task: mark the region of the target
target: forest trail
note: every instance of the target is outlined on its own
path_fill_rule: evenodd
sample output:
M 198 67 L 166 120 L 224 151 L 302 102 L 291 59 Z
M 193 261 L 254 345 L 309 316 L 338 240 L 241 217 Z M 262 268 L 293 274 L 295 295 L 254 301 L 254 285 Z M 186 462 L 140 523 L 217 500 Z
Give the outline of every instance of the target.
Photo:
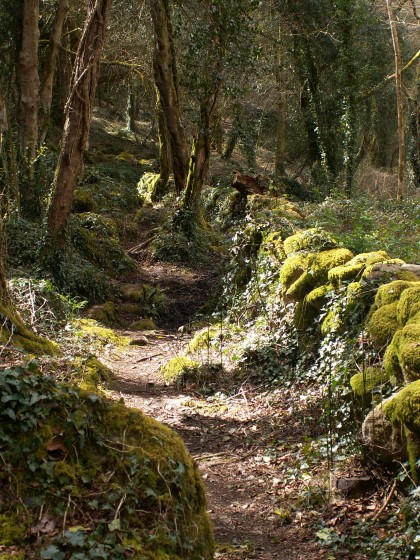
M 196 308 L 208 298 L 208 280 L 199 274 L 161 264 L 140 267 L 134 281 L 149 281 L 160 285 L 169 296 L 168 306 L 158 322 L 164 328 L 142 334 L 148 341 L 144 346 L 130 346 L 111 355 L 106 363 L 115 371 L 111 391 L 113 399 L 123 398 L 126 405 L 137 408 L 173 429 L 182 437 L 194 459 L 198 464 L 207 488 L 208 506 L 214 525 L 217 547 L 216 558 L 224 560 L 254 559 L 265 560 L 277 559 L 296 560 L 324 558 L 324 554 L 315 543 L 316 514 L 303 516 L 292 502 L 296 486 L 291 479 L 284 479 L 283 474 L 293 470 L 297 453 L 316 429 L 312 413 L 299 399 L 298 390 L 267 391 L 243 381 L 219 379 L 210 395 L 206 395 L 194 384 L 181 387 L 166 383 L 159 373 L 159 367 L 183 350 L 191 338 L 190 334 L 182 333 L 176 328 L 192 319 Z M 134 339 L 139 338 L 139 333 L 124 330 L 120 333 Z

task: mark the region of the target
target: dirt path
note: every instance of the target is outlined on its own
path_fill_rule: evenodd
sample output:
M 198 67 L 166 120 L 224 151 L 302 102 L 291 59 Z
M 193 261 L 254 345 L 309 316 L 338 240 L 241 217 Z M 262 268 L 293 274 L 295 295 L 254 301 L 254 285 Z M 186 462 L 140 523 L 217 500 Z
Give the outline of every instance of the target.
M 179 433 L 199 466 L 207 487 L 208 505 L 214 524 L 217 547 L 216 557 L 223 560 L 252 559 L 268 560 L 280 558 L 286 560 L 316 559 L 325 557 L 315 544 L 314 516 L 302 515 L 299 505 L 294 503 L 295 492 L 300 483 L 294 483 L 291 473 L 296 466 L 296 454 L 317 428 L 306 405 L 301 402 L 295 389 L 269 392 L 245 383 L 219 380 L 216 393 L 204 397 L 196 386 L 178 387 L 165 383 L 158 371 L 160 366 L 183 350 L 192 336 L 169 328 L 146 333 L 147 346 L 131 346 L 108 361 L 115 374 L 112 390 L 114 398 L 123 398 L 127 405 L 138 408 Z M 169 294 L 169 309 L 160 324 L 178 327 L 181 321 L 188 321 L 197 307 L 208 295 L 208 286 L 204 278 L 179 269 L 153 266 L 140 268 L 132 282 L 155 280 Z M 135 339 L 139 333 L 121 331 Z

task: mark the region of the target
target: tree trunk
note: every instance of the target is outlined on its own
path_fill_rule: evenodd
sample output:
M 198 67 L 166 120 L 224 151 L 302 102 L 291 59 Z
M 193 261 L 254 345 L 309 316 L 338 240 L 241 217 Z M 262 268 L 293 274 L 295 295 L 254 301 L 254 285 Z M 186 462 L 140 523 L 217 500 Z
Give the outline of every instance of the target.
M 53 196 L 48 214 L 48 225 L 52 248 L 64 245 L 65 240 L 65 232 L 72 205 L 75 185 L 82 171 L 83 163 L 83 153 L 88 149 L 88 143 L 92 108 L 97 80 L 100 54 L 103 46 L 107 20 L 112 0 L 96 0 L 94 7 L 90 9 L 75 60 L 69 97 L 66 106 L 66 117 L 59 159 L 53 186 Z
M 274 170 L 276 175 L 282 176 L 286 175 L 285 160 L 285 144 L 286 104 L 284 88 L 283 69 L 283 58 L 282 31 L 281 24 L 279 24 L 279 36 L 278 59 L 276 71 L 277 99 L 277 127 L 276 142 L 275 165 Z
M 154 60 L 153 59 L 155 84 L 159 92 L 159 97 L 169 135 L 172 159 L 172 166 L 174 175 L 176 191 L 179 193 L 184 189 L 188 170 L 188 150 L 183 126 L 181 120 L 181 111 L 179 97 L 177 72 L 175 52 L 171 34 L 171 27 L 168 0 L 150 0 L 155 39 Z
M 39 217 L 40 206 L 36 190 L 33 183 L 34 175 L 34 162 L 36 157 L 38 142 L 38 124 L 39 92 L 40 82 L 38 70 L 39 14 L 39 0 L 23 0 L 22 35 L 16 70 L 19 93 L 17 116 L 19 131 L 19 154 L 22 169 L 25 170 L 24 177 L 21 182 L 21 208 L 24 215 L 30 217 Z
M 61 44 L 61 37 L 65 19 L 69 10 L 69 0 L 59 0 L 57 11 L 52 27 L 49 45 L 48 46 L 42 71 L 40 97 L 41 118 L 40 129 L 40 145 L 44 143 L 47 132 L 50 125 L 51 107 L 54 81 L 57 59 Z
M 197 136 L 194 140 L 190 160 L 188 178 L 183 200 L 183 207 L 193 208 L 198 206 L 203 186 L 208 174 L 209 168 L 211 147 L 210 136 L 210 126 L 211 118 L 217 102 L 218 93 L 217 91 L 200 104 L 200 114 L 199 131 Z
M 404 112 L 402 90 L 402 69 L 400 48 L 396 23 L 391 0 L 386 0 L 389 21 L 391 29 L 392 39 L 394 51 L 395 65 L 395 76 L 397 103 L 398 133 L 398 144 L 399 150 L 398 173 L 397 199 L 401 200 L 404 195 L 405 158 L 405 145 L 404 122 Z

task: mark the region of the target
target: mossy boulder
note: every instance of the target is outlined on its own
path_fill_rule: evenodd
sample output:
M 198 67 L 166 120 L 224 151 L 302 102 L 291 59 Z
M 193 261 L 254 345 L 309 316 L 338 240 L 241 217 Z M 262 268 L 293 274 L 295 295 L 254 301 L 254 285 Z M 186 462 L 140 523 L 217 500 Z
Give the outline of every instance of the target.
M 202 352 L 207 352 L 211 345 L 211 341 L 215 339 L 219 336 L 221 331 L 220 326 L 216 326 L 212 325 L 214 326 L 207 327 L 198 331 L 190 342 L 187 350 L 189 354 L 196 354 Z
M 420 378 L 420 313 L 414 320 L 409 322 L 401 329 L 396 332 L 384 355 L 384 367 L 389 375 L 394 375 L 396 379 L 400 382 L 404 380 L 407 384 Z
M 385 284 L 379 287 L 375 297 L 374 304 L 378 307 L 396 302 L 399 300 L 403 292 L 408 288 L 415 286 L 415 283 L 413 282 L 401 280 L 397 280 Z M 420 290 L 420 283 L 418 286 Z
M 293 317 L 293 321 L 294 325 L 297 330 L 302 332 L 307 330 L 314 322 L 320 311 L 305 301 L 299 301 L 296 306 Z
M 134 331 L 152 331 L 157 329 L 157 327 L 155 323 L 152 319 L 148 318 L 144 318 L 134 322 L 130 325 L 130 329 Z
M 401 390 L 384 404 L 384 412 L 387 419 L 397 426 L 402 424 L 405 428 L 405 435 L 407 442 L 408 453 L 412 474 L 417 484 L 419 483 L 420 475 L 418 462 L 420 458 L 420 380 L 411 383 Z
M 418 277 L 404 264 L 401 264 L 405 262 L 398 259 L 390 259 L 380 263 L 376 263 L 367 267 L 363 274 L 364 278 L 368 281 L 380 282 L 384 283 L 396 280 L 413 281 L 418 281 Z
M 305 301 L 310 305 L 319 310 L 321 310 L 326 304 L 328 300 L 328 296 L 334 293 L 334 287 L 330 284 L 326 284 L 314 289 L 307 294 Z
M 214 553 L 214 544 L 202 480 L 180 437 L 169 429 L 135 409 L 57 382 L 54 378 L 42 374 L 33 367 L 29 370 L 17 368 L 0 372 L 1 392 L 9 397 L 0 403 L 0 442 L 3 460 L 17 476 L 7 476 L 7 491 L 0 504 L 0 542 L 16 546 L 37 558 L 46 557 L 41 551 L 54 550 L 58 558 L 84 556 L 122 560 L 126 558 L 180 560 L 212 560 Z M 66 531 L 44 533 L 43 538 L 34 540 L 31 526 L 42 517 L 54 519 L 58 527 L 66 526 Z
M 366 371 L 361 371 L 351 377 L 350 384 L 355 395 L 366 402 L 371 400 L 372 391 L 377 387 L 384 385 L 388 380 L 387 375 L 381 367 L 373 366 L 366 368 Z
M 115 320 L 115 311 L 116 311 L 114 302 L 108 301 L 106 303 L 90 307 L 86 312 L 86 317 L 94 320 L 102 324 L 109 326 L 113 324 Z
M 371 290 L 367 289 L 363 283 L 359 282 L 349 283 L 343 292 L 340 305 L 334 307 L 329 309 L 321 325 L 321 333 L 324 335 L 334 332 L 338 333 L 346 328 L 347 322 L 352 320 L 352 318 L 357 310 L 368 308 L 369 302 L 365 301 L 371 297 Z
M 382 306 L 373 313 L 367 325 L 367 330 L 372 339 L 373 342 L 378 349 L 383 349 L 392 338 L 399 327 L 397 316 L 398 302 L 394 302 Z
M 361 253 L 348 260 L 344 265 L 335 267 L 330 270 L 328 275 L 328 279 L 335 287 L 339 287 L 350 281 L 360 280 L 367 268 L 377 263 L 382 263 L 390 258 L 388 254 L 384 251 L 373 251 L 375 252 Z
M 287 291 L 301 276 L 307 269 L 308 265 L 308 260 L 306 256 L 300 255 L 293 255 L 295 256 L 288 257 L 281 268 L 280 273 L 280 281 L 284 288 L 284 291 Z
M 72 207 L 72 213 L 79 213 L 92 212 L 94 209 L 94 202 L 91 196 L 88 192 L 78 189 L 76 189 L 74 195 Z
M 81 381 L 78 383 L 81 389 L 92 391 L 96 391 L 100 385 L 109 382 L 112 376 L 112 370 L 105 365 L 98 358 L 91 356 L 83 360 L 77 360 L 75 364 L 81 377 Z
M 182 380 L 186 376 L 195 371 L 199 367 L 199 363 L 182 356 L 176 356 L 170 360 L 160 368 L 160 372 L 167 381 L 174 382 Z
M 417 285 L 413 285 L 402 292 L 401 296 L 398 302 L 397 315 L 398 313 L 398 320 L 401 326 L 405 325 L 409 321 L 415 317 L 420 311 L 420 283 L 417 283 Z
M 338 243 L 333 236 L 320 228 L 313 228 L 311 229 L 301 231 L 292 236 L 288 237 L 284 242 L 284 250 L 287 256 L 288 256 L 294 253 L 321 251 L 336 248 L 338 247 Z

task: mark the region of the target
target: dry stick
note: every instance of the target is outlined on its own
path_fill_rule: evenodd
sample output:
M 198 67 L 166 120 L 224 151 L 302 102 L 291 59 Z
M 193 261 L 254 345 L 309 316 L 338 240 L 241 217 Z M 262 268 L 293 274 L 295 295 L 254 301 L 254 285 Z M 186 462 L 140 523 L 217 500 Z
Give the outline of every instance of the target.
M 134 255 L 140 252 L 156 239 L 156 235 L 153 235 L 153 236 L 136 246 L 128 250 L 127 253 L 130 255 Z
M 146 361 L 155 357 L 161 356 L 163 354 L 161 353 L 156 353 L 158 354 L 153 354 L 139 359 L 135 362 L 137 363 L 141 363 L 140 362 Z
M 397 483 L 397 482 L 396 478 L 393 483 L 390 491 L 383 504 L 379 510 L 375 515 L 373 518 L 373 522 L 376 522 L 377 520 L 382 514 L 386 508 L 389 504 L 395 491 Z

